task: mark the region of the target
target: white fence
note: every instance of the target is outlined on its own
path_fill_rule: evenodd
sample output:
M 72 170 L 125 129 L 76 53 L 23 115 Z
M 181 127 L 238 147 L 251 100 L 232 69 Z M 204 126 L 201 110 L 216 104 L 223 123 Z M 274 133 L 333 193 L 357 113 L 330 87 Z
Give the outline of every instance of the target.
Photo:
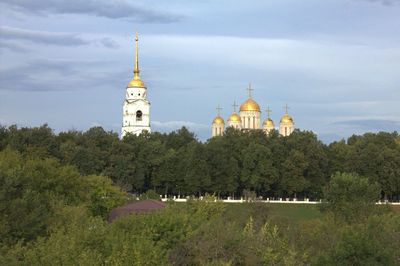
M 242 198 L 243 199 L 221 199 L 220 201 L 224 202 L 225 203 L 238 203 L 255 202 L 268 203 L 289 204 L 318 204 L 322 202 L 320 201 L 311 201 L 308 199 L 302 200 L 298 200 L 295 198 L 292 199 L 288 198 L 281 198 L 278 200 L 271 200 L 267 198 L 266 200 L 246 200 Z M 180 198 L 174 197 L 172 198 L 162 198 L 160 199 L 164 202 L 170 200 L 177 202 L 187 202 L 188 198 Z M 400 205 L 400 202 L 379 201 L 375 204 L 383 204 Z M 202 200 L 202 198 L 199 199 Z

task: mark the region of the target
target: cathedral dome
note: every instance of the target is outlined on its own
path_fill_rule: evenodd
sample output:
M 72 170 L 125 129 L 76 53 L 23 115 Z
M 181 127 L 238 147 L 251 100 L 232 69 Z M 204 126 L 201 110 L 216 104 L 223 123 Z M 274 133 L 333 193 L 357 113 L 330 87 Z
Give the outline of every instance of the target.
M 128 84 L 127 88 L 128 87 L 145 87 L 145 85 L 143 81 L 139 78 L 133 77 L 135 78 L 132 78 Z
M 290 117 L 287 113 L 283 115 L 280 121 L 280 123 L 290 124 L 294 124 L 294 122 L 292 118 L 293 117 Z
M 229 122 L 241 122 L 241 119 L 239 115 L 235 112 L 236 113 L 231 114 L 231 115 L 228 119 Z
M 213 123 L 214 124 L 224 124 L 224 121 L 222 117 L 218 116 L 214 118 Z
M 255 111 L 260 112 L 260 108 L 258 104 L 251 98 L 248 98 L 240 107 L 240 111 Z
M 264 120 L 263 125 L 266 126 L 270 126 L 274 127 L 274 123 L 272 119 L 270 118 L 268 118 Z

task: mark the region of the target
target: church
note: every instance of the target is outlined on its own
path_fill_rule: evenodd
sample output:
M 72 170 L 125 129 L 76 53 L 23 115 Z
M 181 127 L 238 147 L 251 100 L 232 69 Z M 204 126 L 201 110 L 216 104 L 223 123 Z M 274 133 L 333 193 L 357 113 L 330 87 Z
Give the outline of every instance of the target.
M 128 133 L 139 135 L 145 131 L 151 132 L 150 123 L 150 103 L 147 98 L 147 88 L 144 83 L 140 78 L 139 73 L 138 44 L 138 36 L 136 33 L 135 44 L 135 55 L 133 77 L 129 82 L 126 88 L 125 98 L 123 105 L 123 120 L 121 134 L 122 138 Z
M 248 99 L 240 105 L 239 114 L 236 111 L 237 106 L 235 101 L 233 105 L 234 110 L 227 120 L 227 126 L 230 127 L 245 131 L 258 129 L 262 129 L 267 135 L 271 130 L 276 129 L 273 121 L 270 117 L 271 111 L 268 106 L 267 110 L 266 108 L 267 116 L 261 125 L 261 111 L 260 107 L 257 102 L 253 99 L 252 94 L 253 90 L 250 83 L 248 89 Z M 280 135 L 285 136 L 289 136 L 293 132 L 294 128 L 294 121 L 292 117 L 288 114 L 288 107 L 286 104 L 285 109 L 285 114 L 281 118 L 279 125 L 279 131 Z M 225 128 L 225 123 L 223 118 L 221 117 L 220 112 L 221 109 L 218 105 L 217 110 L 217 115 L 214 119 L 212 123 L 212 137 L 220 136 L 223 135 Z
M 135 52 L 133 76 L 126 88 L 123 106 L 123 120 L 121 134 L 122 139 L 127 133 L 138 135 L 144 132 L 151 132 L 150 123 L 150 103 L 147 97 L 147 88 L 139 75 L 138 40 L 138 36 L 136 33 L 135 42 Z M 235 111 L 238 106 L 234 103 L 234 110 L 227 120 L 227 126 L 236 128 L 244 131 L 260 129 L 264 130 L 266 134 L 275 128 L 274 122 L 270 117 L 271 110 L 268 108 L 266 109 L 267 117 L 261 125 L 261 110 L 259 105 L 253 98 L 251 84 L 249 84 L 248 91 L 248 99 L 240 105 L 239 114 Z M 287 104 L 285 108 L 286 112 L 282 117 L 279 124 L 279 133 L 283 136 L 288 136 L 294 131 L 294 123 L 293 119 L 288 113 Z M 223 135 L 225 128 L 225 123 L 220 114 L 221 107 L 217 107 L 217 114 L 212 123 L 212 137 Z

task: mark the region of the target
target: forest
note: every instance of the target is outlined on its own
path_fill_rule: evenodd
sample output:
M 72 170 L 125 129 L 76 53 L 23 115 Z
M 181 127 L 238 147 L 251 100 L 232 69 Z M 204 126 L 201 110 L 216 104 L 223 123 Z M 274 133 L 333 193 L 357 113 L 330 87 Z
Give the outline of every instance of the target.
M 0 127 L 0 265 L 261 265 L 398 265 L 400 258 L 400 209 L 389 205 L 375 205 L 379 199 L 399 199 L 400 143 L 398 133 L 370 133 L 325 145 L 311 132 L 297 131 L 289 137 L 280 137 L 276 132 L 268 137 L 261 132 L 243 133 L 229 129 L 224 136 L 201 142 L 185 128 L 168 134 L 153 133 L 139 136 L 129 136 L 120 141 L 116 133 L 103 131 L 99 126 L 84 132 L 70 131 L 56 134 L 46 125 L 34 128 Z M 107 217 L 111 209 L 135 200 L 134 193 L 142 198 L 156 193 L 160 194 L 205 196 L 203 200 L 192 199 L 185 203 L 168 202 L 165 209 L 152 213 L 126 215 L 108 224 Z M 240 196 L 246 191 L 252 191 L 262 196 L 282 196 L 313 197 L 323 200 L 318 206 L 279 206 L 257 202 L 238 204 L 224 204 L 217 198 L 231 195 Z
M 204 142 L 197 140 L 196 136 L 185 128 L 169 133 L 159 133 L 143 134 L 139 136 L 130 135 L 120 140 L 117 133 L 106 131 L 100 127 L 93 127 L 85 132 L 71 131 L 56 134 L 46 125 L 34 128 L 0 127 L 0 150 L 9 149 L 41 158 L 52 158 L 62 165 L 73 165 L 81 175 L 100 175 L 110 177 L 112 182 L 128 192 L 139 194 L 153 189 L 160 195 L 202 196 L 206 193 L 214 194 L 220 197 L 241 197 L 245 191 L 255 192 L 257 196 L 273 198 L 284 197 L 309 198 L 316 200 L 321 199 L 324 186 L 328 183 L 331 175 L 337 172 L 356 173 L 378 183 L 381 188 L 381 199 L 400 200 L 400 137 L 397 132 L 367 133 L 361 136 L 354 135 L 347 139 L 331 143 L 327 145 L 321 142 L 313 132 L 297 130 L 288 137 L 282 137 L 275 131 L 267 137 L 262 131 L 242 132 L 228 127 L 224 136 L 212 138 Z

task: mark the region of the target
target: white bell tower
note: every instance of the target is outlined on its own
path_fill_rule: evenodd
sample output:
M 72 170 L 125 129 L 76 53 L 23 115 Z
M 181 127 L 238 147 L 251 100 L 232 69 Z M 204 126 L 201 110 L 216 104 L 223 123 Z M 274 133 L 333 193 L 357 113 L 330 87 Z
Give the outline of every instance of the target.
M 139 76 L 138 48 L 138 36 L 136 33 L 135 44 L 136 42 L 135 52 L 135 56 L 134 73 L 133 77 L 127 86 L 126 91 L 125 98 L 123 106 L 123 119 L 121 137 L 122 138 L 128 133 L 139 135 L 145 131 L 151 132 L 150 125 L 150 103 L 147 99 L 147 89 L 144 83 Z

